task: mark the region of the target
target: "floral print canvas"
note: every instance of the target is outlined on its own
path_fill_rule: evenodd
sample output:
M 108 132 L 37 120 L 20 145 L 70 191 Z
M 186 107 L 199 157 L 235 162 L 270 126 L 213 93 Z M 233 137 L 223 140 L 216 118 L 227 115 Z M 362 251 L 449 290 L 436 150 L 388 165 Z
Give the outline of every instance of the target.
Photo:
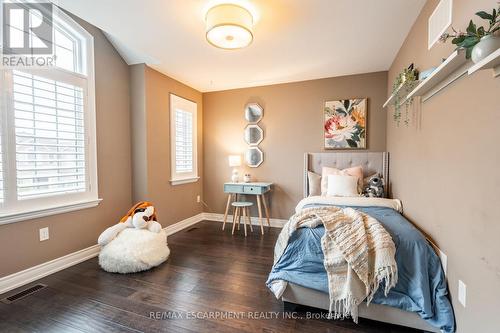
M 350 99 L 334 101 L 329 101 L 325 102 L 324 115 L 324 137 L 325 149 L 366 149 L 366 130 L 367 108 L 367 98 L 361 98 L 359 99 Z

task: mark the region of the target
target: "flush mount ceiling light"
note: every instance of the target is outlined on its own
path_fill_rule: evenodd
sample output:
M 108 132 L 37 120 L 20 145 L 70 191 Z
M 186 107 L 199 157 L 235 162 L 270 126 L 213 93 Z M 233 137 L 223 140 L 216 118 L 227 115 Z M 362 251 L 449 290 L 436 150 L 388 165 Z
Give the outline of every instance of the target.
M 252 32 L 253 20 L 252 14 L 246 9 L 240 6 L 232 4 L 221 4 L 209 9 L 206 15 L 206 38 L 209 43 L 219 48 L 226 49 L 237 49 L 246 47 L 252 42 L 253 38 Z

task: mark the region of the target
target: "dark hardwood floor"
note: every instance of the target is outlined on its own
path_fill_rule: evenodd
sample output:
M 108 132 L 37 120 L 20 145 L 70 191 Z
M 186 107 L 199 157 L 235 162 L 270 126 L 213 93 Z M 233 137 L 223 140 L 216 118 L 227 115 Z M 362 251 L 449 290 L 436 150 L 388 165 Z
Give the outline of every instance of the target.
M 361 319 L 358 325 L 349 320 L 339 321 L 314 319 L 282 318 L 282 305 L 264 285 L 272 263 L 274 243 L 280 229 L 270 228 L 263 237 L 255 229 L 246 239 L 240 231 L 232 237 L 230 227 L 221 232 L 221 223 L 205 221 L 169 237 L 170 257 L 166 263 L 147 272 L 125 275 L 107 273 L 99 269 L 97 257 L 32 283 L 42 283 L 49 286 L 33 294 L 10 304 L 0 303 L 0 332 L 327 332 L 348 333 L 353 332 L 388 333 L 417 332 L 409 329 Z M 247 318 L 250 311 L 254 317 L 270 316 L 274 318 Z M 216 318 L 225 314 L 233 318 Z M 240 313 L 246 313 L 245 319 Z

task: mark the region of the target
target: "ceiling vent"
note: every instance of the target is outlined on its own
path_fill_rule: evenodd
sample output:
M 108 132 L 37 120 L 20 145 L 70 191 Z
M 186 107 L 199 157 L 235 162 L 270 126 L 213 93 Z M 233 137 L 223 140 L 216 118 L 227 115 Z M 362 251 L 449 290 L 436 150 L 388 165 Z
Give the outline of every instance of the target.
M 428 49 L 431 49 L 433 45 L 437 42 L 442 34 L 451 26 L 452 20 L 452 4 L 453 0 L 441 0 L 429 18 L 428 25 Z

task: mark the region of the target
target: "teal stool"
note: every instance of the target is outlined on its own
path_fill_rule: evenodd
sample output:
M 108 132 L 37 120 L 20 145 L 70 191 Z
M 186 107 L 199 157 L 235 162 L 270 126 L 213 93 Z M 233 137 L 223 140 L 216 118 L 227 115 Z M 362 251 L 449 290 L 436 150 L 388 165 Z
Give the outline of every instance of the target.
M 241 202 L 233 202 L 232 205 L 234 208 L 233 221 L 232 234 L 234 234 L 235 229 L 236 225 L 236 221 L 238 224 L 238 229 L 239 231 L 241 216 L 243 215 L 244 228 L 245 238 L 247 235 L 247 229 L 246 227 L 248 221 L 250 228 L 250 229 L 253 233 L 252 223 L 251 222 L 250 216 L 250 212 L 249 208 L 254 205 L 253 204 L 252 202 L 243 202 L 239 201 Z M 223 227 L 224 229 L 224 224 Z

